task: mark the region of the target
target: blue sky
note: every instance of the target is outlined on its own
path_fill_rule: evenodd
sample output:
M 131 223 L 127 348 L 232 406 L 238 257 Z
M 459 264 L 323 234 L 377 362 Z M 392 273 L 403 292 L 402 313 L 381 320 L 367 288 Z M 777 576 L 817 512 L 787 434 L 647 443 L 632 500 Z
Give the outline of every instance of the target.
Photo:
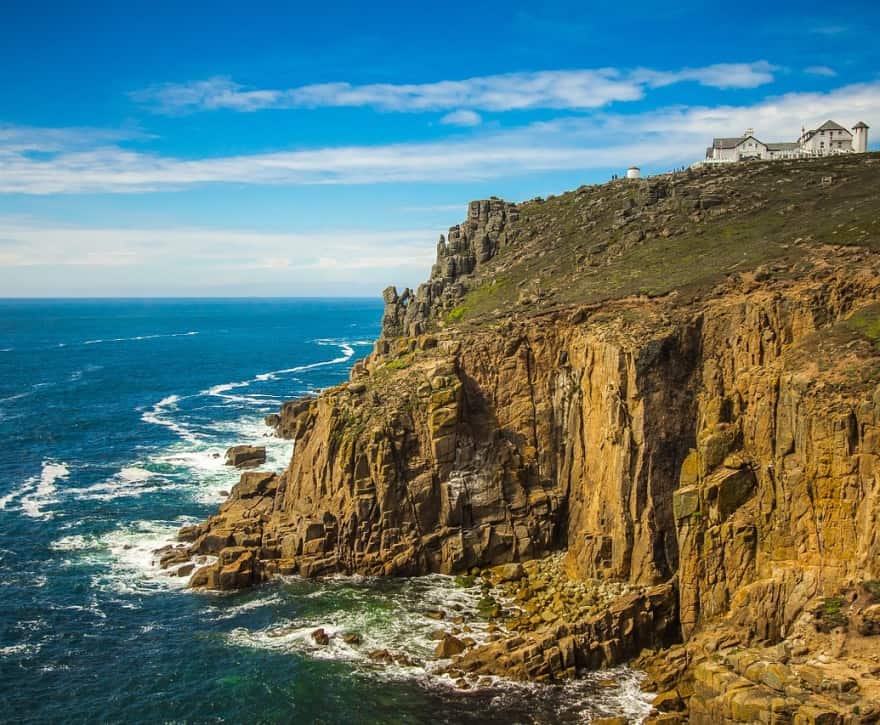
M 628 2 L 611 9 L 604 3 L 349 3 L 317 4 L 217 2 L 46 3 L 5 0 L 0 18 L 0 296 L 308 295 L 375 295 L 387 284 L 414 285 L 426 277 L 439 234 L 464 217 L 467 200 L 495 195 L 517 201 L 606 180 L 632 163 L 653 174 L 699 159 L 713 135 L 737 135 L 750 126 L 762 140 L 794 140 L 800 129 L 833 118 L 848 127 L 863 119 L 880 139 L 880 22 L 874 2 L 776 3 L 750 7 L 720 4 Z

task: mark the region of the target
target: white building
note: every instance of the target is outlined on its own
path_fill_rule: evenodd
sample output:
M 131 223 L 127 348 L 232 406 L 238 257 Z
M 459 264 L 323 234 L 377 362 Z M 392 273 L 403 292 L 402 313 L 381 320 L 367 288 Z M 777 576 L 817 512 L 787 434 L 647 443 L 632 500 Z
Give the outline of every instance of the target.
M 795 142 L 762 142 L 754 134 L 753 129 L 747 129 L 741 137 L 715 138 L 711 146 L 707 148 L 704 163 L 728 163 L 756 159 L 767 160 L 793 158 L 802 158 L 850 153 L 863 153 L 867 151 L 867 142 L 868 126 L 863 122 L 856 123 L 851 132 L 830 119 L 817 128 L 809 131 L 802 129 L 799 139 Z

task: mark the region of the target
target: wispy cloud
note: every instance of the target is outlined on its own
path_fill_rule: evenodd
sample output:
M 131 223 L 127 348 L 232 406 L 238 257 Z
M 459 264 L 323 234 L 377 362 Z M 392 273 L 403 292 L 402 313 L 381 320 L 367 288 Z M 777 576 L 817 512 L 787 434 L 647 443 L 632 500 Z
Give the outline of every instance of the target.
M 775 68 L 765 60 L 749 63 L 728 63 L 670 71 L 647 69 L 623 70 L 609 68 L 512 73 L 418 84 L 374 84 L 356 85 L 344 82 L 305 85 L 287 89 L 252 89 L 222 75 L 194 82 L 158 84 L 132 93 L 132 98 L 159 113 L 176 114 L 223 109 L 244 112 L 273 108 L 369 107 L 384 111 L 407 112 L 448 111 L 456 109 L 490 112 L 533 109 L 590 109 L 602 107 L 614 102 L 640 100 L 648 88 L 688 82 L 719 88 L 752 88 L 772 82 Z
M 502 131 L 482 129 L 470 137 L 418 143 L 333 147 L 190 160 L 133 151 L 117 145 L 103 145 L 90 149 L 76 148 L 37 158 L 14 148 L 10 150 L 0 145 L 0 192 L 37 194 L 94 192 L 117 193 L 180 189 L 200 184 L 227 183 L 295 185 L 482 180 L 551 171 L 612 168 L 633 163 L 645 165 L 676 165 L 699 158 L 708 140 L 715 135 L 731 135 L 753 126 L 760 138 L 768 140 L 795 139 L 801 124 L 812 125 L 831 117 L 845 124 L 861 119 L 873 126 L 880 124 L 880 82 L 850 85 L 825 93 L 794 93 L 767 99 L 754 105 L 706 107 L 674 107 L 638 114 L 599 113 L 571 116 Z
M 723 89 L 744 88 L 753 88 L 770 83 L 775 79 L 773 73 L 779 68 L 765 61 L 758 61 L 753 63 L 726 63 L 697 68 L 688 68 L 673 72 L 644 69 L 633 71 L 632 76 L 633 80 L 654 87 L 662 87 L 689 81 L 708 87 Z
M 441 123 L 447 125 L 451 125 L 467 127 L 479 126 L 482 122 L 482 117 L 474 111 L 463 109 L 448 113 L 441 118 Z
M 827 77 L 833 77 L 837 76 L 837 72 L 829 66 L 823 65 L 813 65 L 804 69 L 805 73 L 812 75 Z
M 51 128 L 13 125 L 0 123 L 0 152 L 4 151 L 8 152 L 25 151 L 35 153 L 51 153 L 61 151 L 67 151 L 77 148 L 89 148 L 99 144 L 112 144 L 124 141 L 143 140 L 153 137 L 138 128 L 112 129 L 85 127 Z

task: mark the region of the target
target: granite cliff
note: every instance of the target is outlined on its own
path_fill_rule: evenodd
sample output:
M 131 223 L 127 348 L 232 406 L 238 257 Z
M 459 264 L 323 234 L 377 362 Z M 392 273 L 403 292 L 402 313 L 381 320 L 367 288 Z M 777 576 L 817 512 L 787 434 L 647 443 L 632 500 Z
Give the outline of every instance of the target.
M 623 582 L 627 591 L 600 611 L 572 611 L 559 596 L 552 615 L 463 653 L 450 665 L 452 673 L 551 679 L 637 657 L 658 692 L 656 722 L 880 722 L 880 238 L 880 156 L 749 164 L 585 187 L 558 197 L 513 205 L 497 199 L 470 203 L 466 221 L 441 238 L 429 280 L 416 290 L 386 289 L 383 331 L 372 354 L 354 366 L 349 381 L 312 398 L 286 403 L 271 423 L 296 446 L 284 473 L 246 472 L 216 516 L 181 533 L 191 553 L 218 557 L 193 575 L 193 587 L 239 588 L 282 574 L 313 576 L 338 572 L 391 575 L 488 570 L 562 551 L 566 576 L 574 582 Z

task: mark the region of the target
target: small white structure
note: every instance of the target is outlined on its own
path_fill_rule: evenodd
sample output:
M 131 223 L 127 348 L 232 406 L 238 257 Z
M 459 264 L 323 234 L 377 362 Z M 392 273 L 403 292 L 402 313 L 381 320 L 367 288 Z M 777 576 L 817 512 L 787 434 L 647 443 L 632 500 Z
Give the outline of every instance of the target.
M 868 144 L 867 139 L 868 126 L 864 122 L 860 122 L 853 127 L 852 133 L 836 122 L 829 120 L 817 128 L 808 131 L 802 128 L 800 136 L 796 142 L 762 142 L 754 134 L 754 129 L 747 129 L 741 137 L 715 138 L 711 146 L 706 149 L 706 155 L 703 163 L 730 163 L 756 159 L 767 160 L 801 158 L 852 153 L 866 153 Z
M 869 128 L 864 122 L 860 121 L 853 128 L 853 134 L 852 143 L 853 151 L 857 153 L 863 153 L 867 152 L 868 138 L 868 130 Z
M 636 166 L 632 166 L 627 169 L 626 176 L 627 179 L 640 179 L 640 168 Z

